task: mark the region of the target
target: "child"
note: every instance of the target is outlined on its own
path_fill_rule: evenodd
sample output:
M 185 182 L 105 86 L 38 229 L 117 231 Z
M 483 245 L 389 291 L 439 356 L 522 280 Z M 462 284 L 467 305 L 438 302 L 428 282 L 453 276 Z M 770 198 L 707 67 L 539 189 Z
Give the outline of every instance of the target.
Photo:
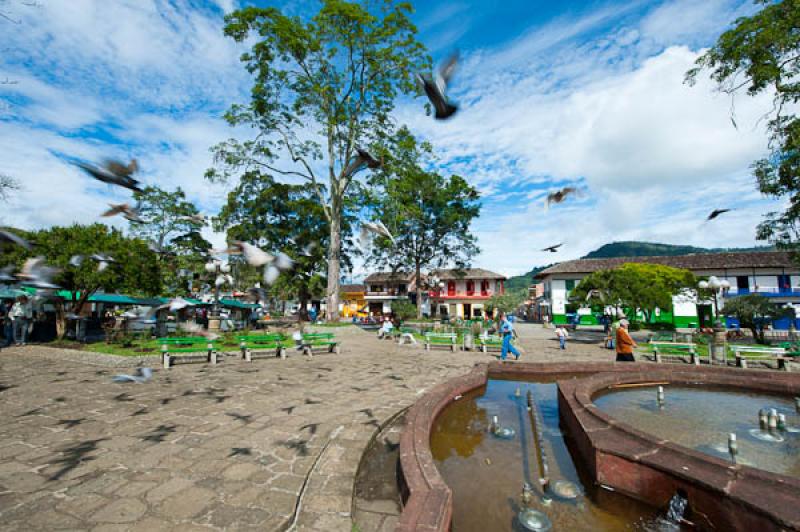
M 569 335 L 568 335 L 567 329 L 560 325 L 555 329 L 555 333 L 559 340 L 560 349 L 565 350 L 566 345 L 566 341 Z

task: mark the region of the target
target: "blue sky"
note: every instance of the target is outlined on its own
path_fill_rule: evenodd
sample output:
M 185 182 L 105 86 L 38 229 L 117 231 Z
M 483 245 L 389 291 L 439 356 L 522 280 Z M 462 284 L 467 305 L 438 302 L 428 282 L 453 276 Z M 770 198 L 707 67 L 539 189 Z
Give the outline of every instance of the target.
M 463 57 L 451 89 L 462 110 L 450 122 L 438 123 L 423 114 L 421 100 L 397 102 L 396 119 L 433 143 L 437 155 L 430 163 L 444 173 L 459 173 L 480 189 L 484 198 L 483 213 L 473 227 L 483 251 L 474 264 L 507 274 L 523 273 L 535 265 L 577 257 L 610 241 L 633 239 L 716 247 L 754 245 L 754 227 L 764 213 L 782 206 L 757 194 L 748 165 L 766 151 L 764 121 L 759 119 L 771 108 L 769 97 L 729 99 L 703 79 L 693 89 L 683 84 L 683 75 L 697 57 L 738 16 L 753 12 L 752 2 L 735 0 L 581 1 L 507 0 L 503 1 L 416 1 L 419 35 L 437 61 L 457 48 Z M 0 213 L 0 222 L 27 228 L 95 221 L 107 203 L 127 199 L 125 194 L 89 179 L 67 163 L 72 158 L 96 160 L 111 156 L 140 159 L 143 180 L 169 189 L 180 185 L 206 214 L 216 213 L 228 188 L 210 185 L 201 177 L 211 162 L 209 146 L 242 132 L 232 131 L 219 117 L 231 103 L 245 101 L 251 81 L 237 59 L 243 49 L 222 35 L 222 14 L 250 2 L 169 0 L 40 0 L 35 5 L 19 0 L 1 2 L 0 35 L 0 92 L 0 172 L 16 177 L 24 187 Z M 568 184 L 585 188 L 585 195 L 545 211 L 542 201 L 547 192 Z M 315 0 L 262 1 L 303 17 L 314 10 Z M 715 207 L 736 208 L 712 224 L 702 220 Z M 541 253 L 539 248 L 564 241 L 563 251 L 557 255 Z M 219 246 L 224 237 L 209 232 L 207 236 Z M 731 125 L 730 112 L 735 112 L 738 130 Z

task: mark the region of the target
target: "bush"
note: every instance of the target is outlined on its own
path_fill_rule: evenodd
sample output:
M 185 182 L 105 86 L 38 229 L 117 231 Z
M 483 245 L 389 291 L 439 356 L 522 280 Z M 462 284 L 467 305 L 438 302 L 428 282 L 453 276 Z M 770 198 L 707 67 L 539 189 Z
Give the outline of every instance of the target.
M 417 308 L 409 300 L 395 300 L 391 306 L 393 314 L 402 322 L 412 318 L 415 318 L 417 314 Z

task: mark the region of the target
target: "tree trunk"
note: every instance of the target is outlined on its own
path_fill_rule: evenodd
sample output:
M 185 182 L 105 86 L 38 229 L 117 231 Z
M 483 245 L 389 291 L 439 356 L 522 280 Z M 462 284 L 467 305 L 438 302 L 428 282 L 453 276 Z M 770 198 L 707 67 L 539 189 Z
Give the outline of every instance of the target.
M 330 238 L 328 254 L 327 293 L 327 300 L 326 317 L 327 321 L 338 321 L 339 317 L 339 288 L 341 245 L 341 208 L 334 202 L 332 202 L 330 226 Z
M 67 329 L 66 313 L 65 312 L 63 303 L 60 298 L 56 298 L 54 303 L 56 318 L 56 334 L 58 340 L 63 340 L 66 335 Z
M 422 317 L 422 269 L 419 264 L 418 260 L 416 265 L 417 283 L 417 319 L 421 319 Z

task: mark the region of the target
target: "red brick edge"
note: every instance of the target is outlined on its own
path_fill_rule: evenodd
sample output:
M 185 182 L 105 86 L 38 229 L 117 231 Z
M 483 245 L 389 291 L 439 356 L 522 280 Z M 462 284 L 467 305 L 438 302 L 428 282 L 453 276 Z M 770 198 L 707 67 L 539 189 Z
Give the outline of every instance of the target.
M 659 381 L 687 384 L 700 383 L 771 393 L 800 395 L 800 375 L 769 371 L 739 370 L 719 368 L 691 368 L 684 366 L 654 367 L 650 365 L 635 371 L 597 374 L 583 379 L 559 381 L 559 405 L 562 421 L 575 442 L 575 446 L 596 482 L 653 505 L 665 507 L 673 494 L 680 488 L 687 493 L 698 528 L 725 530 L 800 530 L 800 479 L 768 472 L 714 457 L 640 431 L 609 416 L 594 405 L 591 398 L 613 385 Z
M 640 471 L 635 483 L 620 491 L 653 504 L 666 503 L 678 487 L 690 488 L 690 499 L 699 512 L 713 504 L 730 511 L 732 506 L 744 516 L 744 521 L 727 519 L 733 526 L 729 530 L 746 529 L 749 522 L 772 530 L 778 522 L 793 529 L 798 528 L 800 482 L 793 478 L 768 473 L 744 466 L 735 466 L 707 455 L 655 438 L 616 421 L 598 410 L 591 402 L 592 395 L 611 384 L 663 380 L 675 382 L 706 382 L 780 393 L 800 393 L 800 376 L 786 373 L 681 365 L 657 367 L 647 363 L 505 363 L 477 364 L 470 373 L 441 384 L 426 394 L 409 409 L 400 442 L 400 463 L 404 505 L 396 531 L 449 531 L 452 518 L 452 492 L 439 474 L 430 450 L 430 433 L 436 418 L 454 398 L 485 385 L 489 376 L 524 377 L 530 375 L 587 374 L 584 378 L 559 380 L 559 405 L 580 452 L 598 482 L 613 487 L 618 468 L 624 468 L 630 458 L 646 465 L 665 457 L 664 463 L 654 467 L 655 475 Z M 616 442 L 627 448 L 615 448 L 605 435 L 617 430 Z M 670 474 L 680 477 L 681 482 L 669 484 Z M 746 515 L 759 517 L 748 521 Z M 719 518 L 715 511 L 707 515 Z M 742 477 L 747 482 L 733 482 Z M 780 513 L 792 514 L 783 518 Z

